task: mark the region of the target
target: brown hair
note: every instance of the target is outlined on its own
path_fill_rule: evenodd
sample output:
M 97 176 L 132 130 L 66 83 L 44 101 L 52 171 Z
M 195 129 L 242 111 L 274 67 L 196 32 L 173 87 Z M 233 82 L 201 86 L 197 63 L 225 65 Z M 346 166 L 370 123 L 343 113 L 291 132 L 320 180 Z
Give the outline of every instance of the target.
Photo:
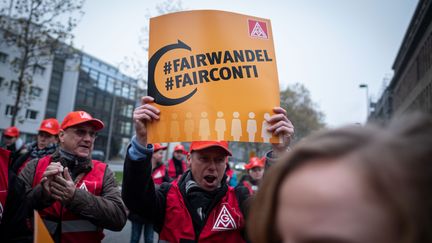
M 248 221 L 248 235 L 253 243 L 276 242 L 281 242 L 275 221 L 277 205 L 281 184 L 287 176 L 304 163 L 317 159 L 332 159 L 341 158 L 348 155 L 353 155 L 357 158 L 356 163 L 366 177 L 371 189 L 388 208 L 397 221 L 395 224 L 400 228 L 401 236 L 401 242 L 411 243 L 418 242 L 432 242 L 432 117 L 415 114 L 404 118 L 393 120 L 387 128 L 372 125 L 364 126 L 352 126 L 321 132 L 303 140 L 291 151 L 270 168 L 265 177 L 258 193 L 252 204 Z

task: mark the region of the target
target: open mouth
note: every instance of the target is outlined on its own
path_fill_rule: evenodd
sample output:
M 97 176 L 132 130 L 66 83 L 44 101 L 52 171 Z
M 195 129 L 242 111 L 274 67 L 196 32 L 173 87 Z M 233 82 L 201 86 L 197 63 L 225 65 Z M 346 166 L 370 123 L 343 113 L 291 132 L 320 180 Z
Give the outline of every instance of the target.
M 206 175 L 208 176 L 204 176 L 204 180 L 208 183 L 213 183 L 216 179 L 216 177 L 212 175 Z
M 91 148 L 89 147 L 91 146 L 84 145 L 79 145 L 79 147 L 87 149 Z

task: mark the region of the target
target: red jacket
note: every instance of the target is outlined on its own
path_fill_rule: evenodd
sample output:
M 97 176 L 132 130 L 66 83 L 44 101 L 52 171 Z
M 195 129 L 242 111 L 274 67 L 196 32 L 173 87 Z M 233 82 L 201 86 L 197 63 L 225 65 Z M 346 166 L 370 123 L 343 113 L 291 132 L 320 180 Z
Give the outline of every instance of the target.
M 2 218 L 8 192 L 8 171 L 10 151 L 0 148 L 0 223 Z
M 40 211 L 40 214 L 44 221 L 51 234 L 57 225 L 57 220 L 61 217 L 62 225 L 62 237 L 61 235 L 62 242 L 74 242 L 78 243 L 95 242 L 101 242 L 104 236 L 102 228 L 98 227 L 87 220 L 83 219 L 69 211 L 67 208 L 63 207 L 59 201 L 55 201 L 51 206 Z M 92 160 L 93 168 L 90 172 L 86 174 L 76 183 L 76 187 L 87 191 L 95 195 L 101 195 L 103 181 L 106 165 L 100 161 Z M 40 183 L 43 173 L 51 162 L 51 156 L 47 156 L 39 160 L 36 169 L 33 183 L 33 187 Z
M 173 179 L 177 179 L 177 177 L 178 177 L 176 172 L 174 160 L 171 158 L 168 162 L 168 176 Z M 183 174 L 187 169 L 186 164 L 183 160 L 182 162 L 182 164 Z
M 153 170 L 152 175 L 153 180 L 155 185 L 159 185 L 166 181 L 164 178 L 166 177 L 166 166 L 164 164 L 160 164 Z
M 222 242 L 226 243 L 245 242 L 242 237 L 241 232 L 245 226 L 244 218 L 240 209 L 236 196 L 234 188 L 230 187 L 225 195 L 213 209 L 208 216 L 208 218 L 204 227 L 199 235 L 195 235 L 194 228 L 191 215 L 189 213 L 184 201 L 176 180 L 172 184 L 167 194 L 164 224 L 160 234 L 160 240 L 174 243 L 184 240 L 188 240 L 198 242 Z
M 250 195 L 252 195 L 256 194 L 256 193 L 258 190 L 258 186 L 256 185 L 251 184 L 249 181 L 243 181 L 243 186 L 245 186 L 249 191 Z

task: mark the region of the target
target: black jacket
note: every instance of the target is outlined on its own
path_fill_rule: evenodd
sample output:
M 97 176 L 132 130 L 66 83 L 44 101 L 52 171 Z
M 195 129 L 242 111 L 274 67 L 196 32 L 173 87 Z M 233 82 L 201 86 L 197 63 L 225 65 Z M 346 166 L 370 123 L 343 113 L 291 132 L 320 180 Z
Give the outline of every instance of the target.
M 28 202 L 25 197 L 25 186 L 23 181 L 18 177 L 14 171 L 9 168 L 8 175 L 8 194 L 3 214 L 2 221 L 0 225 L 0 236 L 1 242 L 33 242 L 33 233 L 32 231 L 33 223 L 31 219 L 33 216 L 33 212 Z

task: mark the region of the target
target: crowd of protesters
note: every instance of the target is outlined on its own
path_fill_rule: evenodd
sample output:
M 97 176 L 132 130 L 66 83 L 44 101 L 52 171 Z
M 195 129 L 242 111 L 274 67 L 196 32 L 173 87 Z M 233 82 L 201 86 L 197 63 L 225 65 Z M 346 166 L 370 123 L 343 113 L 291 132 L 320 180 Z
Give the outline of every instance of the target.
M 0 236 L 1 242 L 34 242 L 33 211 L 37 210 L 54 242 L 102 242 L 104 228 L 120 232 L 129 218 L 132 223 L 131 242 L 139 242 L 143 231 L 145 242 L 153 242 L 156 232 L 160 242 L 379 242 L 432 242 L 432 190 L 432 118 L 426 115 L 416 114 L 395 120 L 386 126 L 358 125 L 318 132 L 290 146 L 295 129 L 285 110 L 274 106 L 267 131 L 282 138 L 280 144 L 274 144 L 264 157 L 251 157 L 245 167 L 245 173 L 238 182 L 236 172 L 229 167 L 228 158 L 233 155 L 227 141 L 192 141 L 188 152 L 181 143 L 175 147 L 168 161 L 163 160 L 167 146 L 147 143 L 147 123 L 159 121 L 161 113 L 153 103 L 153 98 L 145 95 L 133 114 L 135 133 L 125 156 L 122 192 L 118 187 L 113 173 L 106 163 L 90 158 L 98 132 L 104 128 L 104 123 L 84 111 L 74 111 L 67 114 L 60 123 L 54 118 L 42 120 L 34 142 L 25 145 L 16 126 L 3 130 L 0 152 Z

